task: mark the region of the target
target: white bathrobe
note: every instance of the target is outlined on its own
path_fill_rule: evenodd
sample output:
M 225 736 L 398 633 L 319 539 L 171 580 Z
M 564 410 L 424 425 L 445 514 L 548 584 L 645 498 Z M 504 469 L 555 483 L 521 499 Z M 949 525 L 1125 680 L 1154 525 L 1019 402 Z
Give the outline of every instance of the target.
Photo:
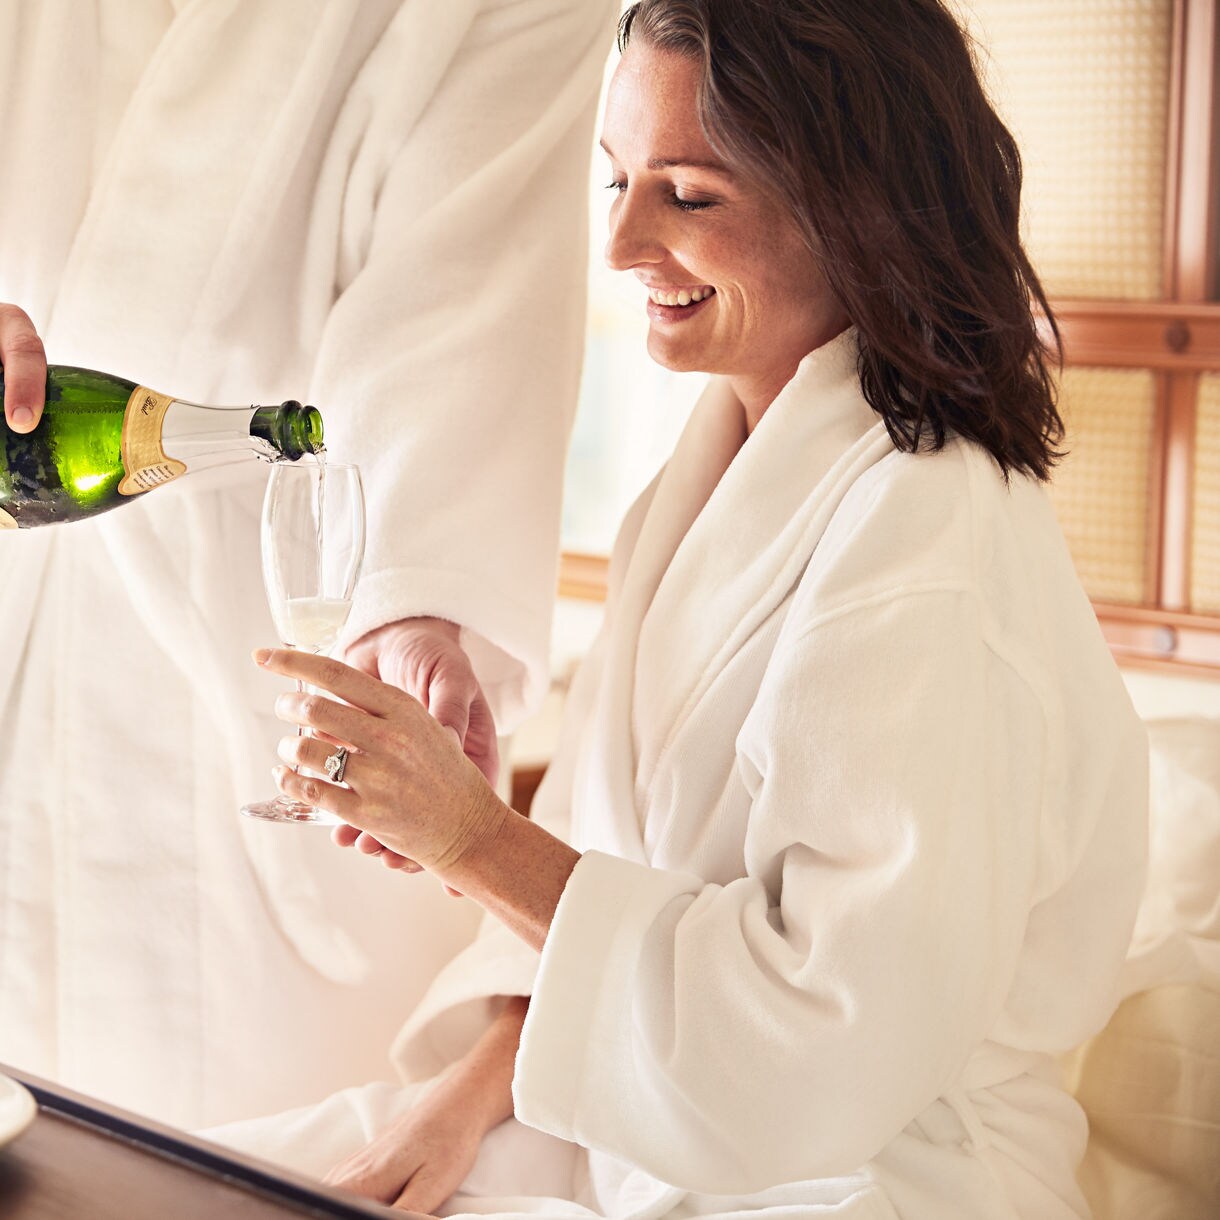
M 0 297 L 29 311 L 53 361 L 107 369 L 182 398 L 216 404 L 308 399 L 322 409 L 332 456 L 361 464 L 371 513 L 367 559 L 347 637 L 410 614 L 457 620 L 502 732 L 545 690 L 565 441 L 576 397 L 583 329 L 587 171 L 597 93 L 614 32 L 611 0 L 4 0 L 0 5 L 0 132 Z M 248 650 L 275 640 L 261 585 L 257 525 L 266 467 L 256 463 L 188 478 L 93 523 L 0 535 L 0 707 L 0 1060 L 171 1121 L 195 1126 L 296 1103 L 343 1084 L 389 1073 L 388 1042 L 440 964 L 470 938 L 475 914 L 426 879 L 391 874 L 330 846 L 324 830 L 247 823 L 238 805 L 273 792 L 276 684 L 255 672 Z
M 743 445 L 742 407 L 721 381 L 711 383 L 665 470 L 628 516 L 615 551 L 605 632 L 573 685 L 566 731 L 534 809 L 584 853 L 563 893 L 541 959 L 492 932 L 446 969 L 404 1033 L 399 1054 L 407 1073 L 426 1077 L 468 1042 L 486 995 L 533 992 L 514 1079 L 516 1118 L 496 1135 L 453 1209 L 642 1217 L 756 1214 L 919 1220 L 1048 1220 L 1088 1214 L 1072 1176 L 1086 1139 L 1082 1112 L 1059 1086 L 1055 1060 L 1109 1017 L 1143 879 L 1147 742 L 1081 590 L 1044 490 L 1021 476 L 1005 482 L 986 452 L 956 440 L 935 456 L 899 454 L 859 391 L 851 331 L 809 356 Z M 338 1159 L 343 1117 L 395 1108 L 378 1092 L 328 1101 L 323 1124 L 304 1114 L 220 1137 L 306 1169 Z M 555 1195 L 560 1144 L 535 1147 L 523 1123 L 568 1142 L 572 1204 L 468 1197 L 496 1186 L 520 1195 L 527 1155 L 537 1156 L 539 1189 Z

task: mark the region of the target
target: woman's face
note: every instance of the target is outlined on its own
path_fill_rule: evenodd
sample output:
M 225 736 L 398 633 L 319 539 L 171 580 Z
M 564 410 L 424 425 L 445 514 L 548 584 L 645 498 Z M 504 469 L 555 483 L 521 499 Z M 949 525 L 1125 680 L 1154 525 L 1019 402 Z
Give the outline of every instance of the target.
M 806 354 L 843 330 L 848 320 L 826 286 L 815 261 L 788 212 L 718 159 L 703 135 L 696 110 L 697 65 L 692 59 L 636 41 L 625 51 L 609 88 L 602 144 L 610 158 L 616 198 L 611 208 L 607 263 L 616 270 L 631 270 L 648 291 L 649 354 L 667 369 L 727 374 L 754 424 Z

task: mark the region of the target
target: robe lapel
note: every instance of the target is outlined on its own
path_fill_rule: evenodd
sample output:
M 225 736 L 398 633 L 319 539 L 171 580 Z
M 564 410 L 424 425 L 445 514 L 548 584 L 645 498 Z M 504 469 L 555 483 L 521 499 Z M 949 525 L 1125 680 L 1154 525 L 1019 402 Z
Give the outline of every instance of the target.
M 725 381 L 715 378 L 700 398 L 668 464 L 660 476 L 619 588 L 611 592 L 614 598 L 601 687 L 577 772 L 577 798 L 573 812 L 573 835 L 578 846 L 592 846 L 643 862 L 645 852 L 640 834 L 642 808 L 637 810 L 633 797 L 637 747 L 631 727 L 639 628 L 679 544 L 746 438 L 743 407 Z M 597 826 L 596 836 L 585 828 Z
M 638 750 L 634 797 L 639 808 L 647 808 L 657 771 L 675 737 L 728 662 L 797 585 L 832 514 L 859 473 L 893 449 L 886 431 L 859 391 L 856 332 L 850 330 L 807 356 L 713 488 L 692 523 L 685 529 L 641 619 L 635 665 L 633 717 Z

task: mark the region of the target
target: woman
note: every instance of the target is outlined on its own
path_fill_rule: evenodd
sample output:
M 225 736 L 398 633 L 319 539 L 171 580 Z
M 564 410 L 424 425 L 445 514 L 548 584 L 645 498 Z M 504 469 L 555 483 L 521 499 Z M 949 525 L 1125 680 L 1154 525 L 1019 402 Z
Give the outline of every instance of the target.
M 1030 304 L 1047 305 L 1018 239 L 1019 160 L 1012 140 L 983 97 L 964 37 L 938 0 L 642 0 L 625 15 L 604 132 L 615 198 L 607 258 L 648 290 L 649 352 L 667 367 L 716 373 L 667 466 L 628 514 L 614 552 L 606 628 L 571 692 L 569 721 L 531 822 L 507 809 L 418 705 L 340 664 L 279 651 L 260 656 L 268 669 L 322 686 L 346 701 L 283 695 L 280 715 L 348 746 L 347 789 L 279 770 L 280 787 L 336 810 L 367 849 L 414 861 L 482 905 L 541 958 L 536 975 L 425 1100 L 331 1178 L 402 1206 L 433 1210 L 464 1180 L 484 1132 L 509 1114 L 581 1151 L 573 1203 L 536 1205 L 547 1214 L 742 1215 L 759 1211 L 933 1220 L 1086 1216 L 1073 1176 L 1086 1137 L 1082 1112 L 1059 1086 L 1054 1060 L 1107 1020 L 1141 885 L 1146 743 L 1073 570 L 1043 488 L 1062 431 Z M 478 949 L 448 977 L 452 995 L 512 994 L 505 958 Z M 287 738 L 282 757 L 320 772 L 333 746 Z M 521 1202 L 470 1201 L 471 1179 L 458 1209 L 521 1211 Z M 440 1001 L 412 1026 L 417 1042 L 436 1034 Z

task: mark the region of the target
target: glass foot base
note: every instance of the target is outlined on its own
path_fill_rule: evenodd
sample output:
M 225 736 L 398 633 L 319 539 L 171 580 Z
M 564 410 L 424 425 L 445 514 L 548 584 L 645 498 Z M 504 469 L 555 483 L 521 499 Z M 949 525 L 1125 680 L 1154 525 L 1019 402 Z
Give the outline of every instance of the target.
M 341 824 L 341 819 L 328 811 L 314 807 L 306 803 L 281 796 L 276 798 L 247 804 L 241 808 L 241 813 L 246 816 L 267 821 L 325 825 L 332 826 Z

